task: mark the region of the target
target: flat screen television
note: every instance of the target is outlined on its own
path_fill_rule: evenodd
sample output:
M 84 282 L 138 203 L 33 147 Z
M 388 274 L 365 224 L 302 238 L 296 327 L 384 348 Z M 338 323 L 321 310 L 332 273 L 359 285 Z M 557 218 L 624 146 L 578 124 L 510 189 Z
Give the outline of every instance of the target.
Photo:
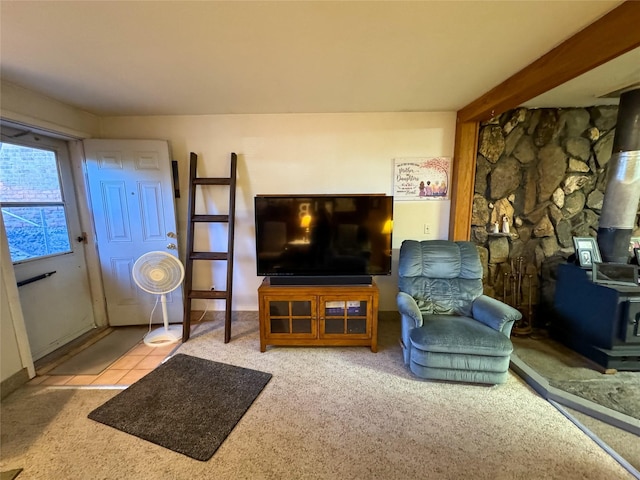
M 297 284 L 368 283 L 373 275 L 391 275 L 391 251 L 393 208 L 393 197 L 381 194 L 332 194 L 328 195 L 256 195 L 255 200 L 255 218 L 257 275 L 271 277 L 271 284 Z

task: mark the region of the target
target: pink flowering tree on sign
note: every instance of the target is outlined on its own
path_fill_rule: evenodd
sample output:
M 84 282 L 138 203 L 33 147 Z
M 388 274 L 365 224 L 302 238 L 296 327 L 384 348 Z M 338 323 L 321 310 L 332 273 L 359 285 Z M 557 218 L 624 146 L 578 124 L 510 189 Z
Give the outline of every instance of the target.
M 449 198 L 449 194 L 451 163 L 451 157 L 431 157 L 427 158 L 414 158 L 394 159 L 394 199 L 399 200 L 441 200 Z

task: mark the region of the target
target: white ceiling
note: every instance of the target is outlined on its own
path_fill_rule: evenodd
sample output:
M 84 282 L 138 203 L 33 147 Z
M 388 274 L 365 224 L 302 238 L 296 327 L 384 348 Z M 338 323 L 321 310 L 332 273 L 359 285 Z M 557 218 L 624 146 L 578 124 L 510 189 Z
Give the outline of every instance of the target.
M 619 1 L 380 1 L 288 1 L 249 2 L 245 1 L 5 1 L 0 1 L 0 72 L 2 79 L 98 115 L 120 115 L 447 111 L 457 111 L 623 2 Z M 603 67 L 532 101 L 527 106 L 581 106 L 597 104 L 596 97 L 640 78 L 640 49 L 617 59 L 618 65 Z
M 598 67 L 523 104 L 533 108 L 551 108 L 581 106 L 588 106 L 604 104 L 618 104 L 620 92 L 631 87 L 636 88 L 640 87 L 640 47 L 636 49 L 620 56 L 599 67 Z

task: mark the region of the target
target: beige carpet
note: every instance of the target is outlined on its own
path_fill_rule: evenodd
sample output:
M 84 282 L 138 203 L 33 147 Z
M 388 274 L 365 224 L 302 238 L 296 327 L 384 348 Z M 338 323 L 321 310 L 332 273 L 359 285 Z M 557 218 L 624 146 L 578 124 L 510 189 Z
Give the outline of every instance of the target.
M 183 479 L 206 478 L 229 479 L 467 479 L 632 479 L 632 475 L 548 402 L 541 398 L 514 374 L 505 385 L 493 387 L 428 382 L 415 379 L 403 368 L 397 339 L 399 327 L 395 318 L 381 321 L 380 351 L 376 354 L 364 347 L 305 348 L 269 347 L 266 353 L 259 352 L 257 315 L 252 314 L 234 322 L 231 343 L 223 344 L 223 321 L 197 325 L 190 339 L 178 352 L 272 373 L 272 380 L 209 462 L 200 462 L 86 419 L 88 413 L 118 392 L 107 390 L 80 390 L 46 387 L 23 387 L 2 402 L 1 420 L 2 448 L 1 470 L 25 467 L 19 479 Z

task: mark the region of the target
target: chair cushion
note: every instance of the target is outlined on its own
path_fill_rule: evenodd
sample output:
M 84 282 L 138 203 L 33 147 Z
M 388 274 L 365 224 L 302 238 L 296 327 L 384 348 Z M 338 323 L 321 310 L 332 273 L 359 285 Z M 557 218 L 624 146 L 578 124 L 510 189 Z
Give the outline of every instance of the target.
M 473 302 L 482 292 L 482 283 L 480 279 L 475 280 L 467 279 L 444 279 L 420 277 L 400 278 L 401 291 L 407 293 L 415 299 L 419 309 L 424 314 L 439 314 L 471 316 Z
M 415 375 L 423 379 L 462 382 L 493 385 L 505 383 L 507 381 L 509 373 L 508 368 L 503 371 L 485 371 L 467 370 L 425 367 L 411 361 L 410 369 Z
M 476 244 L 469 242 L 456 242 L 441 240 L 431 240 L 425 241 L 403 240 L 400 251 L 398 287 L 400 291 L 411 295 L 418 302 L 418 307 L 423 314 L 449 314 L 471 316 L 472 301 L 483 293 L 482 277 L 483 273 Z
M 401 243 L 399 271 L 399 277 L 423 277 L 447 279 L 459 278 L 464 279 L 482 279 L 483 271 L 476 245 L 472 242 L 453 242 L 445 240 L 431 240 L 427 241 L 405 240 Z
M 441 369 L 453 371 L 458 370 L 462 371 L 483 372 L 504 372 L 509 369 L 510 359 L 510 355 L 500 356 L 476 355 L 456 353 L 433 352 L 425 351 L 413 348 L 410 354 L 410 363 L 413 371 L 415 366 L 419 366 L 434 369 Z
M 513 346 L 509 338 L 503 334 L 469 317 L 448 315 L 423 315 L 423 326 L 413 329 L 410 333 L 410 339 L 412 347 L 422 351 L 477 355 L 494 356 L 501 357 L 510 355 L 513 350 Z

